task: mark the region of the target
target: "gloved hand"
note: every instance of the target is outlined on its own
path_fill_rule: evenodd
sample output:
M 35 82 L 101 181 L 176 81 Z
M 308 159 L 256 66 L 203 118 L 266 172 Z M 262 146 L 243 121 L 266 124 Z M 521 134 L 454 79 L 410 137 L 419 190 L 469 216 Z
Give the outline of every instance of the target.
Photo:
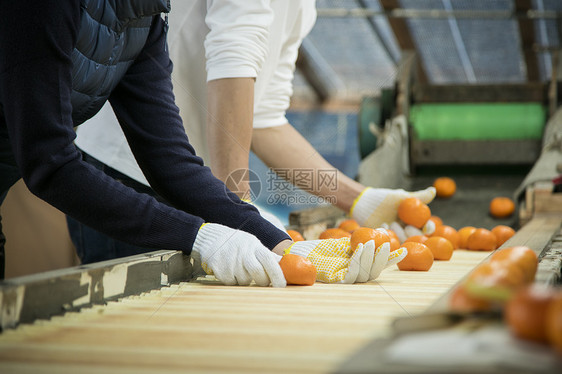
M 253 279 L 258 286 L 286 287 L 286 281 L 279 265 L 281 257 L 267 249 L 256 237 L 246 232 L 233 229 L 219 224 L 210 223 L 201 225 L 192 250 L 196 269 L 199 266 L 208 274 L 213 275 L 220 281 L 226 285 L 249 285 Z
M 383 223 L 380 228 L 392 230 L 396 235 L 401 244 L 410 237 L 420 235 L 431 236 L 434 232 L 436 228 L 434 221 L 428 220 L 422 228 L 423 229 L 419 229 L 411 225 L 405 225 L 397 221 L 392 222 L 389 224 Z
M 314 240 L 296 242 L 287 249 L 285 253 L 293 253 L 308 258 L 315 266 L 317 270 L 317 281 L 328 283 L 361 283 L 376 279 L 385 268 L 402 260 L 407 254 L 406 248 L 401 248 L 390 253 L 390 243 L 384 243 L 375 249 L 375 242 L 372 240 L 364 244 L 359 244 L 354 252 L 351 248 L 349 238 Z
M 435 196 L 435 187 L 429 187 L 423 190 L 412 192 L 408 192 L 402 189 L 384 189 L 367 187 L 356 199 L 350 211 L 350 215 L 362 226 L 374 228 L 381 227 L 384 223 L 388 224 L 398 220 L 397 213 L 398 207 L 403 200 L 409 197 L 417 197 L 424 203 L 429 204 Z

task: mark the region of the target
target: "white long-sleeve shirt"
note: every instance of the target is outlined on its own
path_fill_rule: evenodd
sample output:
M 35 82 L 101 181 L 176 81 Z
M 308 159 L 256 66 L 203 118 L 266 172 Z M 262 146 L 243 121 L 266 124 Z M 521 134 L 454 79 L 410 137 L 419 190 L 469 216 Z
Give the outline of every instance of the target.
M 209 160 L 206 144 L 206 109 L 207 81 L 224 78 L 247 77 L 256 78 L 254 94 L 254 128 L 279 126 L 287 123 L 285 116 L 293 90 L 292 85 L 298 49 L 304 38 L 310 31 L 316 20 L 315 0 L 191 0 L 173 2 L 169 20 L 168 42 L 174 67 L 172 77 L 176 99 L 190 142 L 205 161 Z M 110 106 L 106 105 L 94 118 L 78 127 L 76 145 L 92 156 L 119 171 L 143 183 L 148 184 L 134 159 Z

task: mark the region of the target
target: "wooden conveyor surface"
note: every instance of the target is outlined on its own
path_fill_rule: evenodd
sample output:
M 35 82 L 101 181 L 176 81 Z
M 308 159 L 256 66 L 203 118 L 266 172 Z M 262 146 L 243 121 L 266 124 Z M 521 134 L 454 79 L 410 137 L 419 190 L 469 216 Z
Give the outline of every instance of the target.
M 5 373 L 183 373 L 190 372 L 323 373 L 335 371 L 351 354 L 376 337 L 383 337 L 389 333 L 391 321 L 397 317 L 420 313 L 426 309 L 490 253 L 458 250 L 450 261 L 434 263 L 429 272 L 401 272 L 396 267 L 385 270 L 377 281 L 365 284 L 347 285 L 318 283 L 311 287 L 290 286 L 285 289 L 250 287 L 226 287 L 207 279 L 196 282 L 185 282 L 141 295 L 129 297 L 101 306 L 96 306 L 2 332 L 0 336 L 0 372 Z

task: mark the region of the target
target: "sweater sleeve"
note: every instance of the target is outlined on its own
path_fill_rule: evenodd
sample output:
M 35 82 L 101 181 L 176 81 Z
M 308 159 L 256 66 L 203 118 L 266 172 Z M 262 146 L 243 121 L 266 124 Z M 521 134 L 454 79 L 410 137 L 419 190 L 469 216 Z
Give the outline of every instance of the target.
M 270 0 L 207 0 L 207 13 L 205 21 L 210 30 L 204 42 L 206 57 L 207 81 L 224 78 L 251 77 L 255 78 L 260 70 L 268 52 L 269 29 L 273 18 L 273 12 L 270 5 Z
M 80 1 L 69 1 L 62 4 L 55 0 L 44 0 L 40 2 L 12 1 L 3 1 L 0 16 L 0 125 L 7 126 L 11 146 L 23 178 L 31 192 L 63 212 L 100 231 L 117 239 L 141 246 L 180 250 L 189 253 L 203 219 L 160 203 L 147 195 L 137 193 L 83 162 L 73 143 L 75 136 L 72 119 L 71 90 L 72 53 L 76 40 L 80 17 Z M 19 18 L 13 15 L 26 15 Z
M 155 17 L 149 38 L 144 49 L 110 97 L 110 101 L 134 155 L 138 163 L 150 184 L 157 192 L 174 206 L 203 218 L 207 221 L 221 224 L 253 234 L 267 247 L 271 249 L 281 241 L 290 237 L 260 216 L 256 208 L 249 204 L 244 203 L 219 180 L 213 176 L 210 170 L 195 153 L 187 138 L 172 91 L 171 73 L 172 65 L 167 52 L 164 24 L 160 17 Z

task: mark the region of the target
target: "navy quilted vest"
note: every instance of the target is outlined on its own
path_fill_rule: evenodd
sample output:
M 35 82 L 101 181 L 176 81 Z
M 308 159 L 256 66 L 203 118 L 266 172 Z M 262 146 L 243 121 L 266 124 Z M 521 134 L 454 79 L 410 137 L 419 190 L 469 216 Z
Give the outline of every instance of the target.
M 88 119 L 100 110 L 112 91 L 143 48 L 148 36 L 153 16 L 169 10 L 169 0 L 81 0 L 82 11 L 80 28 L 77 43 L 72 55 L 73 65 L 73 90 L 71 99 L 73 107 L 73 121 L 76 126 Z

